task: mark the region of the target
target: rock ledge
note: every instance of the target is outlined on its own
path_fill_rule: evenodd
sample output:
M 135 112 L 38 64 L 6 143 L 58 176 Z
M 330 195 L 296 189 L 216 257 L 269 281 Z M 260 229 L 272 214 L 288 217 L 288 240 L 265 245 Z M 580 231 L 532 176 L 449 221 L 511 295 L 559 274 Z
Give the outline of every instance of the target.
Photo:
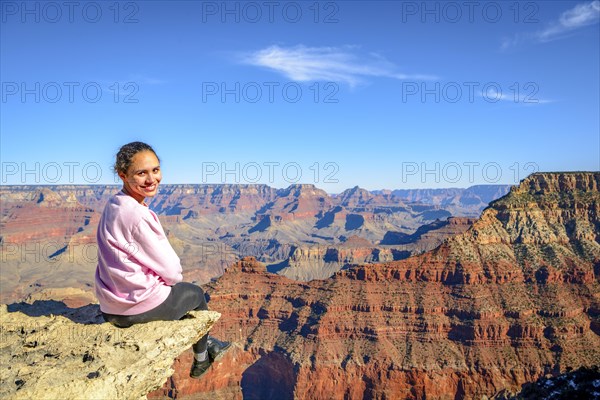
M 145 399 L 147 393 L 162 386 L 173 373 L 172 365 L 174 360 L 209 330 L 221 316 L 217 311 L 191 311 L 186 318 L 176 321 L 159 321 L 136 325 L 125 329 L 118 328 L 108 323 L 82 324 L 71 318 L 51 314 L 33 317 L 21 312 L 11 312 L 3 303 L 0 307 L 1 334 L 0 339 L 0 360 L 2 367 L 0 371 L 0 398 L 29 399 Z

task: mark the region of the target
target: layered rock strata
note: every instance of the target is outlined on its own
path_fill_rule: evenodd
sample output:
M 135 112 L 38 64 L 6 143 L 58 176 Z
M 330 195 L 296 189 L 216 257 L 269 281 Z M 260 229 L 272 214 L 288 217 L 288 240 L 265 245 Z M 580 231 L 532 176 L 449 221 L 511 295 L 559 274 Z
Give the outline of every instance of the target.
M 375 194 L 357 187 L 345 191 L 338 196 L 330 195 L 310 184 L 296 184 L 284 189 L 277 189 L 264 185 L 175 185 L 163 184 L 155 198 L 147 200 L 151 208 L 158 213 L 168 238 L 182 260 L 186 280 L 204 283 L 221 275 L 227 266 L 243 256 L 254 256 L 289 277 L 306 280 L 326 278 L 353 263 L 390 261 L 408 257 L 414 249 L 429 250 L 433 242 L 429 241 L 425 247 L 420 244 L 393 244 L 384 248 L 378 244 L 390 231 L 407 237 L 421 226 L 449 216 L 450 212 L 438 206 L 406 202 L 390 194 Z M 41 289 L 60 288 L 77 288 L 90 291 L 97 261 L 96 228 L 105 202 L 121 188 L 116 185 L 43 185 L 37 186 L 12 185 L 0 187 L 0 255 L 4 270 L 0 278 L 0 301 L 8 303 L 21 300 Z M 349 255 L 347 237 L 357 236 L 370 245 L 358 244 L 362 247 Z M 313 260 L 315 246 L 326 251 Z
M 242 346 L 202 381 L 191 384 L 183 377 L 172 378 L 169 388 L 181 398 L 206 398 L 219 393 L 228 393 L 231 397 L 271 399 L 302 398 L 456 399 L 490 397 L 502 390 L 516 391 L 525 383 L 546 375 L 600 364 L 600 173 L 540 173 L 529 176 L 504 197 L 492 203 L 467 232 L 447 239 L 435 250 L 406 260 L 359 266 L 340 272 L 330 279 L 300 283 L 267 272 L 264 265 L 251 258 L 244 259 L 229 268 L 221 278 L 209 285 L 210 308 L 223 313 L 223 319 L 215 333 Z M 164 388 L 151 396 L 165 396 Z

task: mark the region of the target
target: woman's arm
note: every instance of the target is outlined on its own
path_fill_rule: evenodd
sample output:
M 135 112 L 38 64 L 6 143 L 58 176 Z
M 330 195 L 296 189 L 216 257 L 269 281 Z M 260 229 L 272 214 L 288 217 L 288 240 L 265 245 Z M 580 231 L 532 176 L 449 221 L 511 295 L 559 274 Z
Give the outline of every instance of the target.
M 142 265 L 153 271 L 164 280 L 166 284 L 171 286 L 183 280 L 180 260 L 170 244 L 159 221 L 150 221 L 145 218 L 143 218 L 133 231 L 134 242 L 131 244 L 135 247 L 132 252 L 133 257 Z

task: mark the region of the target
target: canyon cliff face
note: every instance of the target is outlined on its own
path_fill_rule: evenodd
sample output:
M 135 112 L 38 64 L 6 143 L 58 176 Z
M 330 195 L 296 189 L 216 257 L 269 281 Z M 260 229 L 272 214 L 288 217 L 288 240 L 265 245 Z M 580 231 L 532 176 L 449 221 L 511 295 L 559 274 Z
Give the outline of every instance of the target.
M 338 195 L 330 195 L 310 184 L 296 184 L 284 189 L 277 189 L 264 185 L 175 185 L 163 184 L 154 198 L 147 199 L 150 207 L 158 214 L 170 242 L 181 259 L 186 280 L 203 284 L 221 275 L 227 266 L 244 256 L 253 256 L 268 265 L 268 269 L 300 280 L 323 279 L 352 264 L 397 260 L 433 248 L 444 238 L 459 231 L 436 226 L 429 230 L 437 232 L 437 240 L 429 241 L 415 237 L 415 244 L 406 241 L 420 226 L 440 224 L 437 218 L 446 219 L 451 213 L 437 205 L 407 202 L 390 194 L 376 194 L 357 187 L 349 189 Z M 97 259 L 96 228 L 106 201 L 121 188 L 116 185 L 73 185 L 35 186 L 0 186 L 0 251 L 3 267 L 0 277 L 0 300 L 6 302 L 18 301 L 43 289 L 68 288 L 91 290 Z M 380 243 L 385 237 L 403 236 L 402 243 Z M 349 238 L 354 236 L 360 240 L 356 249 L 351 249 Z
M 444 221 L 438 220 L 420 227 L 412 234 L 392 231 L 388 231 L 379 244 L 374 244 L 359 236 L 355 235 L 345 239 L 342 243 L 333 245 L 322 244 L 302 245 L 294 246 L 289 253 L 289 257 L 280 263 L 267 265 L 267 270 L 287 277 L 294 280 L 309 281 L 315 279 L 326 279 L 343 269 L 347 269 L 360 264 L 394 261 L 405 259 L 412 255 L 422 253 L 433 249 L 442 243 L 444 239 L 464 232 L 474 223 L 474 219 L 462 217 L 451 217 Z
M 503 390 L 518 391 L 523 384 L 547 375 L 600 364 L 600 173 L 539 173 L 529 176 L 504 197 L 493 202 L 467 232 L 448 238 L 432 251 L 405 260 L 358 266 L 339 272 L 330 279 L 301 283 L 267 272 L 265 265 L 249 257 L 230 266 L 222 277 L 208 285 L 209 307 L 224 315 L 214 333 L 239 345 L 201 380 L 193 382 L 177 371 L 167 387 L 150 394 L 152 398 L 162 398 L 169 390 L 179 398 L 342 399 L 376 398 L 381 399 L 453 399 L 489 397 Z

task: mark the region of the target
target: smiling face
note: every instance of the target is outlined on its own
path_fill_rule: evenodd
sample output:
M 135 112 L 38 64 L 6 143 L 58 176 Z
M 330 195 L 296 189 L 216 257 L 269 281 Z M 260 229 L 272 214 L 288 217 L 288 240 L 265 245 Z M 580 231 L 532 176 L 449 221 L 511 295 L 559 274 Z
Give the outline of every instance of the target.
M 119 176 L 123 181 L 123 191 L 134 198 L 142 205 L 145 197 L 153 197 L 157 192 L 158 186 L 162 178 L 159 161 L 155 154 L 151 151 L 145 150 L 137 153 L 132 157 L 130 166 L 126 174 L 120 171 Z

